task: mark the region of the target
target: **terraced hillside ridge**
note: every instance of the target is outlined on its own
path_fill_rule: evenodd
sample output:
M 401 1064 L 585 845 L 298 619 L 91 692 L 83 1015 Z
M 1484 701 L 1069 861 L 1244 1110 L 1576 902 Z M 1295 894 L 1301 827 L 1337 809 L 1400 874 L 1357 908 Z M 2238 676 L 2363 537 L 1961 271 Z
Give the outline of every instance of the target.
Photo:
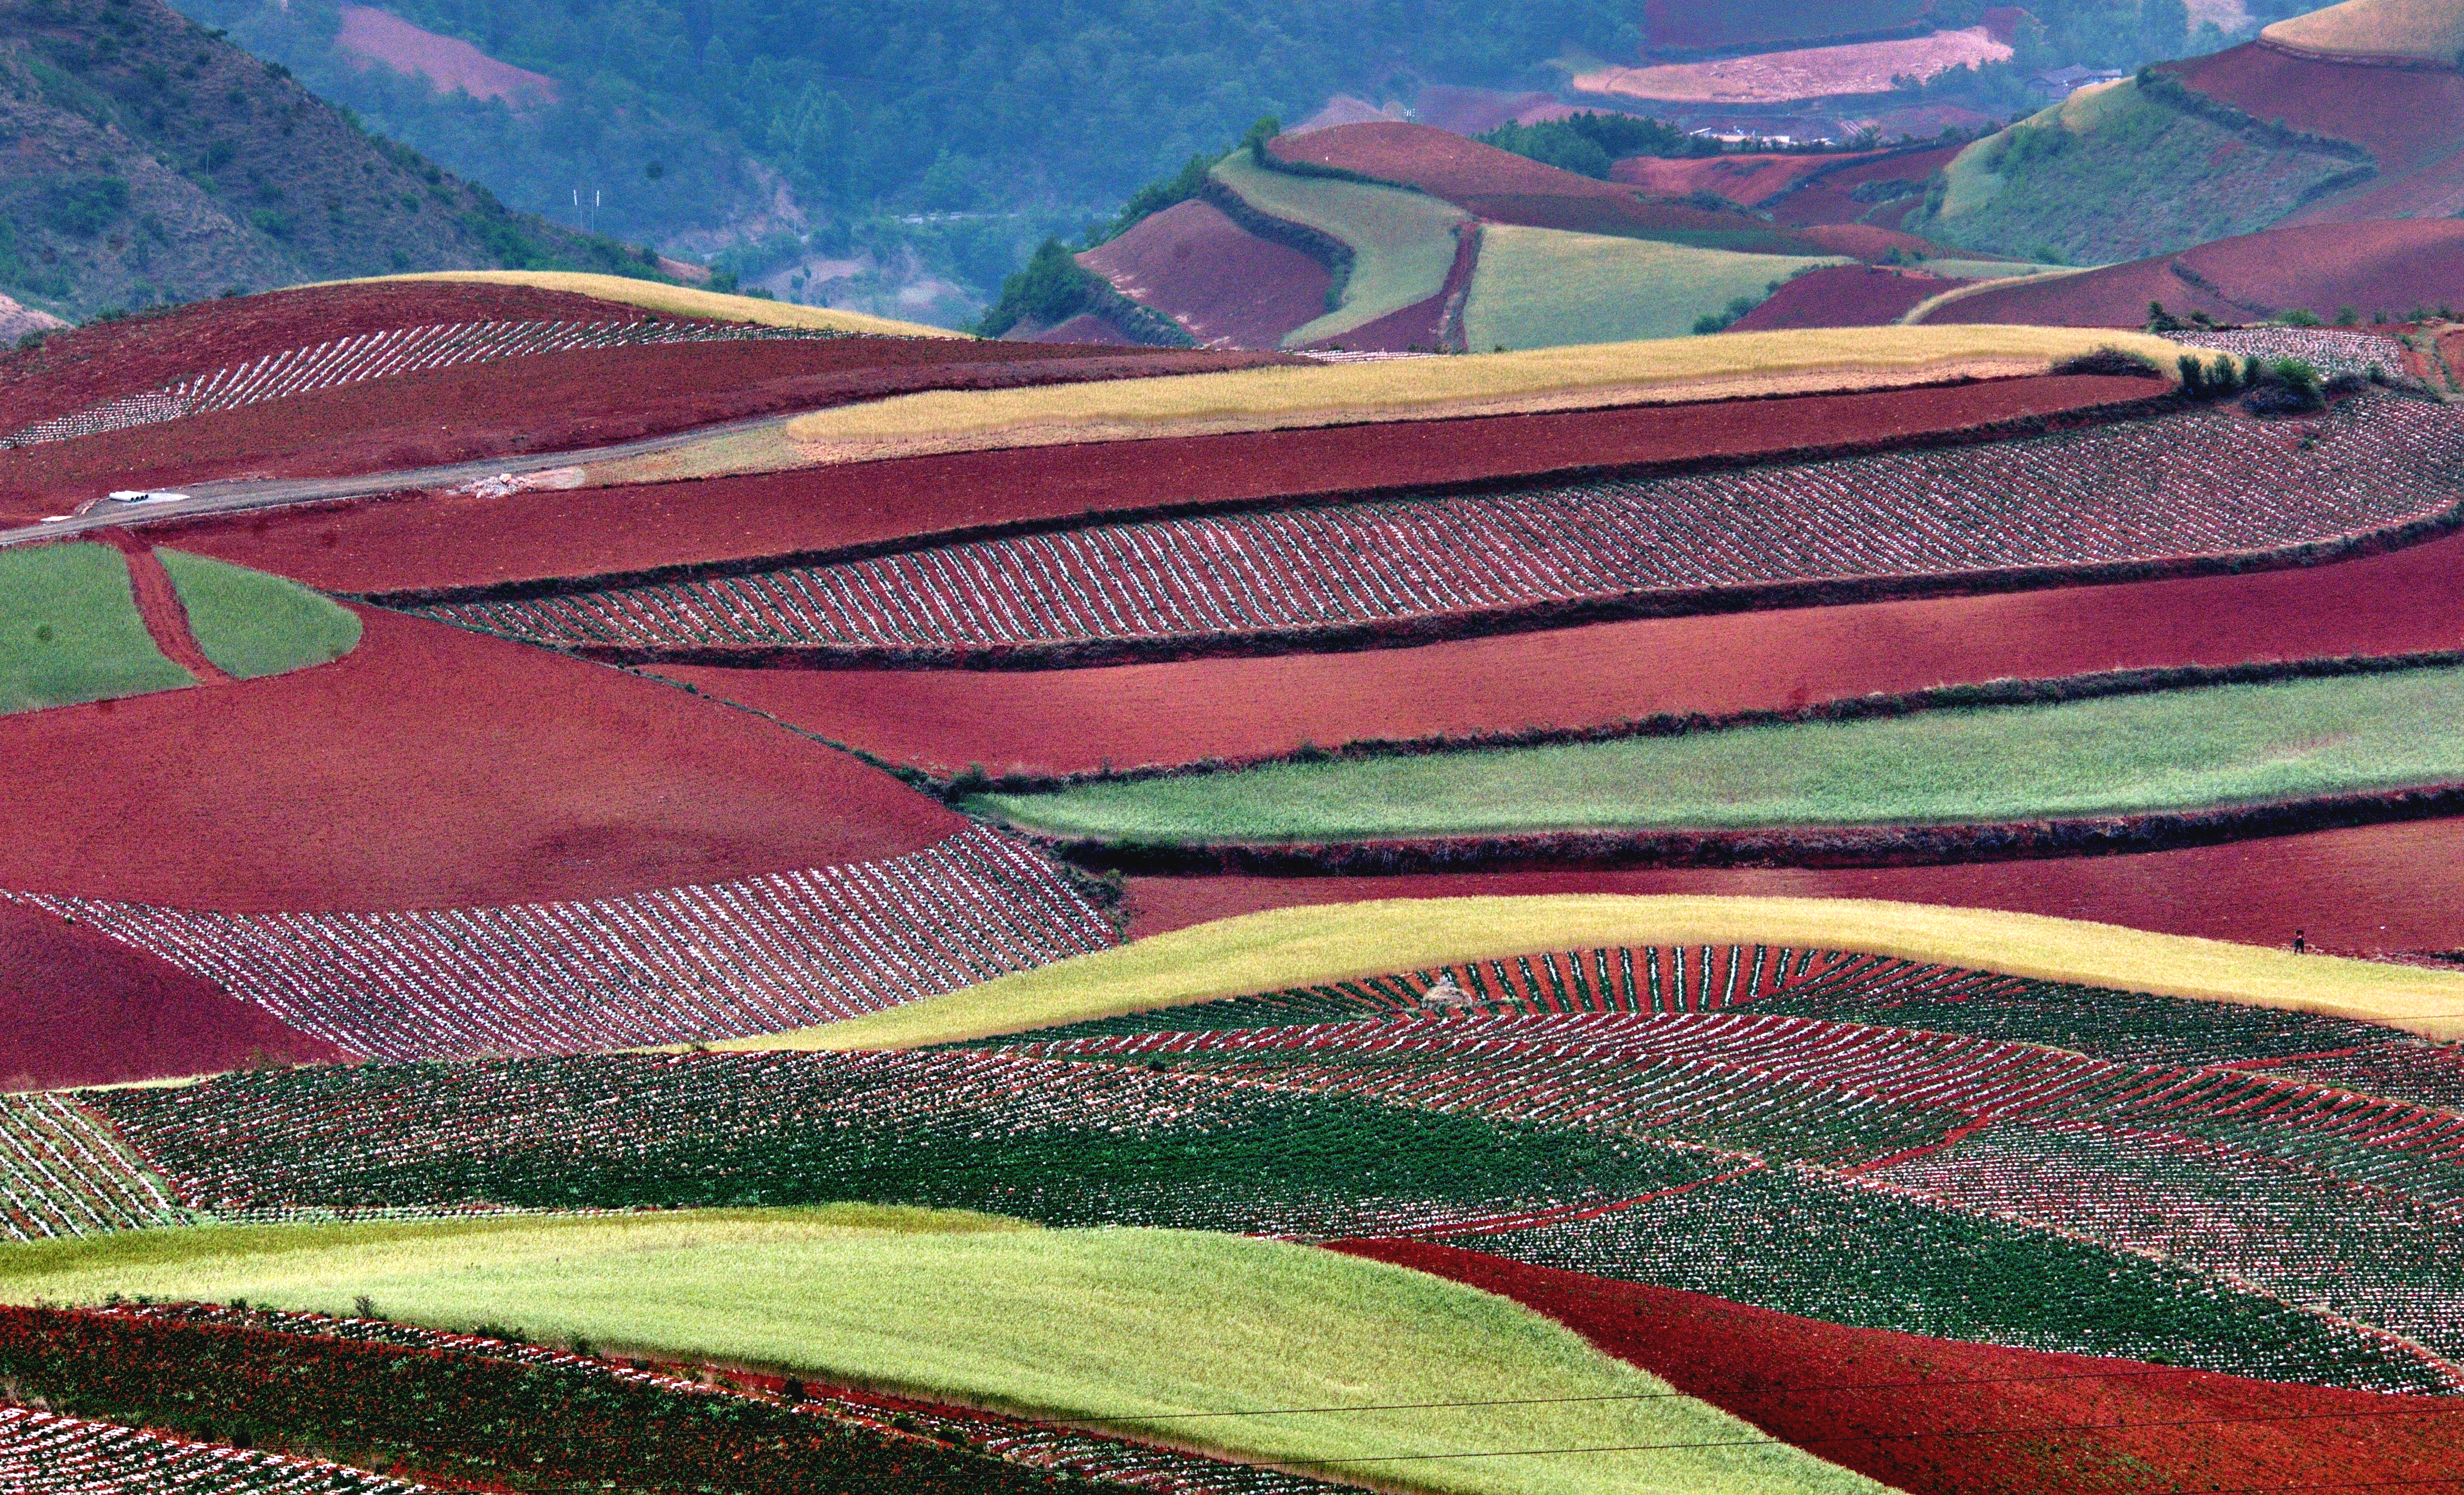
M 2087 272 L 1978 285 L 1927 309 L 1917 319 L 1932 323 L 2023 321 L 2045 324 L 2123 326 L 2144 324 L 2151 302 L 2181 319 L 2200 313 L 2226 324 L 2261 320 L 2290 312 L 2307 312 L 2324 321 L 2349 316 L 2365 319 L 2414 319 L 2417 312 L 2464 300 L 2464 223 L 2443 220 L 2292 225 Z
M 655 309 L 635 305 L 627 282 L 574 275 L 550 286 L 432 279 L 312 287 L 86 328 L 0 361 L 0 421 L 16 434 L 0 441 L 0 516 L 29 520 L 128 486 L 172 488 L 217 477 L 355 475 L 457 461 L 584 448 L 926 387 L 989 387 L 1059 379 L 1133 377 L 1163 370 L 1247 366 L 1261 358 L 1202 353 L 1186 358 L 913 335 L 900 324 L 803 307 L 804 319 L 777 319 L 761 301 L 659 287 Z
M 1830 259 L 1737 253 L 1601 234 L 1501 226 L 1485 228 L 1462 318 L 1466 345 L 1496 350 L 1685 336 L 1739 305 L 1758 302 L 1795 276 L 1839 262 Z
M 1680 203 L 1647 201 L 1632 187 L 1566 171 L 1444 130 L 1404 121 L 1348 125 L 1278 137 L 1267 148 L 1278 159 L 1349 171 L 1380 181 L 1399 183 L 1458 206 L 1485 222 L 1587 233 L 1619 234 L 1749 253 L 1807 253 L 1814 251 L 1802 238 L 1734 211 Z M 1618 341 L 1606 335 L 1582 341 Z
M 1571 461 L 1618 468 L 1839 451 L 2116 413 L 2167 393 L 2165 382 L 2141 376 L 2045 374 L 2019 363 L 2011 377 L 1954 383 L 1970 364 L 1958 361 L 1878 373 L 1851 369 L 1831 382 L 1883 384 L 1881 388 L 1723 399 L 1721 383 L 1687 404 L 1665 386 L 1617 386 L 1651 403 L 1593 407 L 1617 391 L 1570 401 L 1576 409 L 1175 436 L 1139 430 L 1095 451 L 1058 442 L 840 464 L 795 472 L 582 489 L 434 495 L 317 510 L 312 523 L 259 526 L 244 517 L 163 523 L 154 532 L 182 548 L 389 602 L 439 601 L 444 589 L 615 574 L 649 580 L 714 564 L 838 556 L 926 537 L 1035 527 L 1089 515 L 1151 513 L 1161 495 L 1198 509 L 1566 472 Z M 1395 361 L 1416 365 L 1587 363 L 1605 384 L 1641 365 L 1664 376 L 1683 355 L 1725 351 L 1743 337 L 1463 359 Z M 1307 369 L 1304 409 L 1256 409 L 1254 425 L 1334 416 L 1343 402 L 1375 394 L 1387 363 Z M 1916 336 L 2003 340 L 2003 329 L 1935 329 Z M 2178 347 L 2130 335 L 2152 358 L 2178 359 Z M 979 445 L 1021 439 L 1014 429 L 970 436 Z M 1098 407 L 1108 416 L 1134 413 L 1125 402 Z M 1932 374 L 1928 388 L 1888 387 Z M 2106 334 L 2057 333 L 2089 344 Z M 1272 390 L 1240 390 L 1256 407 Z M 1750 347 L 1746 368 L 1770 356 Z M 616 511 L 638 522 L 611 525 Z
M 578 1334 L 655 1360 L 757 1365 L 804 1382 L 891 1385 L 920 1397 L 985 1402 L 1123 1435 L 1194 1445 L 1242 1461 L 1331 1472 L 1408 1460 L 1420 1485 L 1462 1495 L 1595 1495 L 1641 1487 L 1863 1493 L 1880 1487 L 1749 1428 L 1585 1344 L 1573 1331 L 1510 1303 L 1426 1276 L 1297 1244 L 1176 1232 L 1036 1230 L 980 1217 L 843 1206 L 606 1218 L 173 1232 L 28 1248 L 14 1259 L 9 1296 L 93 1302 L 105 1280 L 155 1297 L 228 1300 L 334 1313 L 354 1294 L 384 1290 L 389 1317 L 436 1329 L 517 1319 L 550 1341 Z M 1188 1413 L 1268 1413 L 1195 1430 Z M 1448 1367 L 1448 1397 L 1428 1396 L 1429 1366 Z M 568 1425 L 566 1418 L 512 1418 L 517 1432 Z M 543 1373 L 526 1382 L 551 1393 L 562 1378 Z M 924 1274 L 931 1295 L 897 1289 Z M 1465 1448 L 1500 1456 L 1445 1462 Z
M 1468 220 L 1460 209 L 1421 193 L 1329 178 L 1306 177 L 1266 169 L 1238 151 L 1215 166 L 1211 179 L 1255 215 L 1293 224 L 1342 245 L 1350 260 L 1335 305 L 1285 336 L 1284 345 L 1294 347 L 1334 343 L 1371 347 L 1388 346 L 1386 340 L 1357 337 L 1375 323 L 1409 310 L 1421 345 L 1433 345 L 1439 333 L 1442 301 L 1460 253 L 1458 228 Z
M 194 1208 L 264 1219 L 374 1208 L 735 1202 L 836 1197 L 1006 1211 L 1053 1223 L 1158 1224 L 1418 1239 L 1821 1318 L 2019 1348 L 2151 1358 L 2268 1379 L 2416 1393 L 2456 1388 L 2456 1280 L 2437 1246 L 2464 1200 L 2454 1051 L 2356 1022 L 2188 1002 L 1807 947 L 1747 945 L 1539 950 L 908 1054 L 688 1054 L 230 1076 L 183 1089 L 112 1091 L 100 1104 Z M 2404 1065 L 2436 1099 L 2408 1102 L 2269 1070 L 2324 1048 L 2371 1053 L 2381 1070 Z
M 849 1017 L 1110 944 L 1113 933 L 1096 910 L 1043 859 L 990 830 L 971 829 L 910 855 L 572 902 L 403 911 L 236 913 L 6 891 L 0 897 L 73 919 L 258 1004 L 291 1027 L 356 1054 L 401 1060 L 483 1053 L 554 1053 L 739 1037 Z
M 429 616 L 623 659 L 714 663 L 777 649 L 828 649 L 847 660 L 953 660 L 991 647 L 1105 645 L 1112 657 L 1202 652 L 1242 643 L 1440 637 L 1435 619 L 1482 615 L 1571 623 L 1605 616 L 1879 597 L 1888 577 L 1914 590 L 1947 590 L 1959 576 L 2000 572 L 2042 583 L 2175 568 L 2183 558 L 2255 554 L 2444 520 L 2459 453 L 2455 424 L 2433 405 L 2367 396 L 2342 403 L 2302 429 L 2310 443 L 2288 451 L 2281 430 L 2208 409 L 1990 445 L 1894 451 L 1804 465 L 1082 527 L 697 582 L 429 606 Z M 2104 475 L 2122 470 L 2146 477 L 2116 495 Z
M 257 1440 L 318 1447 L 437 1483 L 574 1480 L 584 1474 L 728 1492 L 774 1489 L 780 1481 L 896 1481 L 902 1489 L 992 1492 L 1095 1485 L 1160 1488 L 1194 1495 L 1297 1495 L 1328 1487 L 1310 1479 L 930 1401 L 803 1382 L 789 1396 L 786 1377 L 663 1369 L 500 1339 L 363 1318 L 248 1310 L 200 1304 L 79 1311 L 0 1309 L 0 1365 L 53 1403 L 155 1426 L 253 1425 Z M 167 1362 L 210 1370 L 211 1392 L 172 1397 L 125 1376 L 127 1365 Z
M 1374 846 L 1399 857 L 1623 862 L 1632 865 L 1848 865 L 2132 849 L 2423 816 L 2453 806 L 2464 763 L 2435 729 L 2464 691 L 2464 672 L 2451 666 L 2047 703 L 1957 708 L 1867 720 L 1802 721 L 1545 746 L 1362 755 L 1156 778 L 1094 780 L 1046 791 L 982 795 L 972 806 L 1106 862 L 1168 846 L 1218 848 L 1233 867 L 1286 868 L 1371 857 Z M 1204 855 L 1155 865 L 1205 865 Z
M 0 215 L 13 230 L 0 255 L 0 289 L 28 304 L 69 317 L 334 276 L 418 269 L 534 265 L 651 274 L 655 255 L 509 210 L 485 189 L 446 173 L 409 149 L 373 137 L 295 79 L 156 0 L 69 7 L 12 0 L 0 10 L 0 31 L 11 42 L 0 57 L 0 121 L 11 138 L 42 143 L 0 161 Z
M 2202 108 L 2162 74 L 2082 90 L 2064 102 L 1964 148 L 1945 168 L 1947 188 L 1904 226 L 1942 244 L 1996 253 L 2046 257 L 2049 251 L 2072 263 L 2098 264 L 2163 254 L 2268 228 L 2325 195 L 2368 179 L 2376 169 L 2365 145 L 2343 139 L 2241 123 L 2241 113 Z M 2273 120 L 2284 111 L 2271 103 L 2252 112 Z

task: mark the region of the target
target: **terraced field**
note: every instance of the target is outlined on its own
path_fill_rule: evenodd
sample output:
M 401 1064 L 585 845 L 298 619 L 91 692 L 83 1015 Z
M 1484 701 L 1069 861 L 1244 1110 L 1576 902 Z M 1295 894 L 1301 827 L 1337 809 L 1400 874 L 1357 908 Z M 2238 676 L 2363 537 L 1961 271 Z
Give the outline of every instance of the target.
M 2047 568 L 2047 580 L 2093 566 L 2159 565 L 2184 558 L 2317 544 L 2447 514 L 2464 463 L 2464 428 L 2434 405 L 2365 397 L 2338 405 L 2289 446 L 2277 428 L 2206 410 L 1977 447 L 1899 451 L 1800 466 L 1711 470 L 1677 476 L 1070 528 L 834 563 L 646 587 L 437 605 L 428 615 L 522 638 L 652 659 L 663 651 L 827 647 L 847 651 L 966 649 L 1110 639 L 1156 641 L 1281 635 L 1444 614 L 1503 613 L 1614 602 L 1633 611 L 1697 611 L 1714 597 L 1816 596 L 1822 586 L 1864 582 Z
M 1297 224 L 1342 242 L 1353 257 L 1337 307 L 1284 335 L 1284 345 L 1293 347 L 1334 341 L 1373 321 L 1441 296 L 1457 256 L 1456 228 L 1468 220 L 1461 209 L 1425 194 L 1335 179 L 1298 176 L 1261 167 L 1238 152 L 1214 167 L 1214 179 L 1262 215 Z

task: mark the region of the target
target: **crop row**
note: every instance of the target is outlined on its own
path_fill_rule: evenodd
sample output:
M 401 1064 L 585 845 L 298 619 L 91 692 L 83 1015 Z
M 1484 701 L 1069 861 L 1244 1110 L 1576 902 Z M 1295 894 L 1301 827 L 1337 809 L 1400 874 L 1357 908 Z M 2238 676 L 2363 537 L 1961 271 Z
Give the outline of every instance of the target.
M 119 398 L 72 414 L 45 420 L 0 438 L 0 450 L 131 429 L 378 379 L 537 355 L 618 347 L 721 341 L 820 339 L 845 336 L 825 331 L 755 325 L 639 319 L 621 321 L 491 321 L 433 325 L 364 334 L 277 353 L 193 377 L 168 387 Z
M 319 1461 L 294 1460 L 258 1452 L 189 1442 L 116 1424 L 55 1416 L 20 1407 L 0 1405 L 0 1488 L 20 1495 L 420 1495 L 417 1485 Z
M 1133 1036 L 1020 1045 L 1018 1051 L 1045 1057 L 1202 1065 L 1208 1072 L 1278 1088 L 1342 1090 L 1421 1107 L 1466 1108 L 1534 1123 L 1664 1130 L 1681 1122 L 1727 1136 L 1769 1107 L 1783 1084 L 1853 1101 L 1852 1115 L 1869 1107 L 1966 1119 L 2096 1120 L 2249 1149 L 2444 1209 L 2464 1208 L 2464 1115 L 2226 1067 L 2187 1069 L 2117 1064 L 2034 1044 L 1737 1011 L 1707 1015 L 1614 1015 L 1310 1025 L 1299 1028 Z M 1733 1141 L 1799 1157 L 1845 1163 L 1872 1139 L 1851 1133 L 1829 1150 Z
M 436 605 L 428 615 L 539 641 L 610 647 L 946 647 L 1269 631 L 1698 588 L 2163 560 L 2321 541 L 2424 518 L 2453 507 L 2464 471 L 2464 420 L 2427 403 L 2366 395 L 2343 402 L 2296 432 L 2209 410 L 1992 444 L 1524 491 L 1121 523 L 926 548 L 867 560 L 560 596 Z
M 765 1376 L 692 1378 L 639 1361 L 623 1361 L 526 1342 L 389 1322 L 380 1318 L 345 1318 L 202 1303 L 103 1308 L 91 1317 L 226 1329 L 413 1350 L 445 1356 L 533 1367 L 560 1375 L 595 1377 L 676 1397 L 731 1398 L 763 1408 L 781 1407 L 865 1434 L 928 1438 L 1019 1464 L 1175 1495 L 1305 1495 L 1327 1487 L 1311 1479 L 993 1413 L 850 1388 L 799 1384 L 800 1396 L 786 1396 L 783 1378 Z
M 225 1218 L 290 1218 L 320 1210 L 479 1201 L 522 1208 L 811 1203 L 849 1198 L 1000 1212 L 1055 1225 L 1140 1224 L 1316 1237 L 1459 1229 L 1580 1210 L 1694 1181 L 1711 1169 L 1700 1154 L 1594 1132 L 1223 1083 L 1205 1075 L 946 1051 L 942 1054 L 616 1056 L 545 1063 L 307 1070 L 277 1076 L 231 1076 L 189 1090 L 114 1094 L 112 1114 L 175 1179 L 182 1198 Z
M 2310 1174 L 2298 1164 L 2211 1143 L 2088 1124 L 1997 1126 L 1947 1149 L 1874 1171 L 1866 1179 L 1983 1216 L 2005 1214 L 2261 1286 L 2274 1295 L 2321 1308 L 2407 1337 L 2448 1360 L 2464 1360 L 2464 1257 L 2454 1246 L 2464 1236 L 2464 1210 L 2434 1207 Z
M 77 1102 L 59 1095 L 0 1096 L 0 1240 L 17 1241 L 89 1234 L 178 1221 L 176 1209 L 108 1124 Z
M 2434 1392 L 2453 1388 L 2438 1369 L 2365 1329 L 2170 1260 L 2151 1258 L 2020 1220 L 1901 1195 L 1807 1164 L 1754 1171 L 1605 1214 L 1457 1243 L 1536 1264 L 1696 1292 L 1831 1322 L 2052 1352 L 2118 1356 L 2265 1378 L 2395 1392 Z
M 1247 996 L 1095 1020 L 1015 1035 L 1010 1044 L 1153 1032 L 1181 1032 L 1420 1017 L 1432 1014 L 1539 1015 L 1605 1012 L 1708 1012 L 1753 1001 L 1759 1010 L 1785 997 L 1812 1001 L 1845 993 L 1880 1006 L 1928 999 L 1953 1004 L 2037 986 L 2019 978 L 1868 955 L 1763 944 L 1596 948 L 1475 960 L 1408 973 Z
M 454 1054 L 562 1052 L 775 1033 L 893 1005 L 1111 944 L 1111 927 L 1048 863 L 995 832 L 979 826 L 924 850 L 891 859 L 576 902 L 403 912 L 226 913 L 42 894 L 10 894 L 167 959 L 354 1053 L 397 1060 Z
M 2162 334 L 2170 341 L 2191 346 L 2265 359 L 2295 359 L 2308 363 L 2325 379 L 2368 378 L 2374 370 L 2384 374 L 2400 373 L 2404 367 L 2401 346 L 2388 339 L 2373 333 L 2342 330 L 2261 327 Z

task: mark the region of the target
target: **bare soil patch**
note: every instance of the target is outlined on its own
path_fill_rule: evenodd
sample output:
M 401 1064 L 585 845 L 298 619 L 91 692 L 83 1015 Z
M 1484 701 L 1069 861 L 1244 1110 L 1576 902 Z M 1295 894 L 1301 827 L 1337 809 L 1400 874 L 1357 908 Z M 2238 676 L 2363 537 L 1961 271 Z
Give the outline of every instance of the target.
M 463 92 L 475 99 L 498 99 L 515 105 L 557 101 L 560 94 L 553 78 L 498 60 L 467 41 L 431 33 L 381 10 L 347 3 L 339 8 L 341 23 L 335 38 L 337 46 L 366 63 L 380 63 L 400 73 L 424 75 L 440 93 Z
M 1883 94 L 1898 77 L 1930 77 L 1946 70 L 2007 60 L 2013 53 L 1982 26 L 1915 37 L 1770 53 L 1710 61 L 1640 67 L 1604 67 L 1573 76 L 1569 86 L 1581 93 L 1650 100 L 1707 104 L 1756 104 L 1832 97 Z
M 1875 325 L 1889 324 L 1921 302 L 1967 282 L 1861 265 L 1824 267 L 1787 282 L 1771 297 L 1731 325 L 1734 332 L 1801 327 Z
M 1176 319 L 1200 341 L 1212 346 L 1275 348 L 1287 332 L 1324 314 L 1331 277 L 1325 267 L 1298 250 L 1250 234 L 1211 204 L 1192 199 L 1148 218 L 1118 238 L 1080 255 L 1078 260 L 1130 297 Z

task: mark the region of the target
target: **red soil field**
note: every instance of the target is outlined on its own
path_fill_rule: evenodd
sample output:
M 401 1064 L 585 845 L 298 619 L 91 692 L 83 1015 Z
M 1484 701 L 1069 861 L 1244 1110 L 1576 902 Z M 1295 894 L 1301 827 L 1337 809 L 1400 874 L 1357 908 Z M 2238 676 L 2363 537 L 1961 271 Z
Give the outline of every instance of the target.
M 1664 196 L 1677 197 L 1705 189 L 1743 206 L 1755 207 L 1797 185 L 1811 174 L 1837 166 L 1842 161 L 1865 158 L 1817 154 L 1733 154 L 1694 158 L 1634 157 L 1617 160 L 1611 167 L 1611 180 Z
M 557 101 L 559 92 L 553 79 L 492 57 L 470 42 L 431 33 L 383 11 L 347 3 L 340 8 L 341 25 L 335 38 L 337 46 L 366 63 L 380 63 L 404 74 L 422 73 L 439 92 L 462 91 L 475 99 L 501 99 L 512 104 Z
M 1909 437 L 2148 397 L 2162 390 L 2148 380 L 2094 376 L 2050 376 L 1914 389 L 1420 422 L 951 454 L 695 481 L 487 498 L 442 495 L 147 527 L 148 539 L 350 593 L 470 585 L 816 551 L 947 532 L 963 527 L 1139 509 L 1160 503 L 1239 502 L 1387 486 L 1525 475 L 1581 466 L 1674 461 Z
M 290 1028 L 269 1014 L 161 959 L 44 912 L 0 901 L 0 1091 L 119 1083 L 228 1070 L 261 1060 L 288 1063 L 347 1060 L 345 1051 Z
M 2463 649 L 2464 537 L 2453 537 L 2386 555 L 2301 570 L 1802 609 L 1652 619 L 1356 653 L 1211 659 L 1042 672 L 744 670 L 660 665 L 656 671 L 891 759 L 949 775 L 976 762 L 995 772 L 1062 773 L 1278 756 L 1304 745 L 1596 726 L 1665 714 L 1717 716 L 1998 679 L 2038 679 L 2109 671 Z
M 1804 237 L 1826 252 L 1878 263 L 1895 250 L 1903 255 L 1936 256 L 1955 254 L 1918 236 L 1867 224 L 1813 225 L 1804 231 Z
M 0 519 L 31 520 L 120 487 L 164 487 L 239 476 L 324 476 L 403 470 L 509 454 L 585 449 L 776 413 L 799 411 L 926 388 L 985 388 L 1254 365 L 1270 355 L 1047 345 L 1007 341 L 848 338 L 845 339 L 677 344 L 567 352 L 439 369 L 341 386 L 159 424 L 0 451 Z
M 517 644 L 382 611 L 364 611 L 360 648 L 333 664 L 240 684 L 22 714 L 0 720 L 0 758 L 11 764 L 12 833 L 0 844 L 0 888 L 235 912 L 396 909 L 580 898 L 896 855 L 938 843 L 966 824 L 935 802 L 838 752 L 666 686 Z
M 2400 318 L 2414 306 L 2464 303 L 2464 221 L 2437 220 L 2290 226 L 2207 244 L 2187 251 L 2070 275 L 2016 282 L 1966 296 L 1926 317 L 1928 322 L 2021 322 L 2068 325 L 2144 325 L 2151 299 L 2180 317 L 2203 311 L 2222 322 L 2247 321 L 2298 307 L 2330 319 L 2348 305 L 2366 317 L 2378 312 Z
M 1814 4 L 1779 9 L 1756 0 L 1644 0 L 1643 14 L 1646 45 L 1661 52 L 1773 50 L 1905 28 L 1921 22 L 1931 8 L 1931 0 L 1819 0 Z
M 1866 898 L 2030 912 L 2263 945 L 2283 945 L 2303 929 L 2313 949 L 2350 954 L 2464 951 L 2464 885 L 2424 870 L 2464 865 L 2464 820 L 2436 820 L 2340 829 L 2206 846 L 2106 856 L 1881 868 L 1560 870 L 1372 877 L 1133 877 L 1128 880 L 1133 938 L 1264 909 L 1391 898 L 1580 892 Z
M 1154 214 L 1118 238 L 1077 256 L 1080 263 L 1104 277 L 1126 296 L 1176 319 L 1201 342 L 1213 346 L 1276 348 L 1286 333 L 1324 314 L 1331 276 L 1325 267 L 1298 250 L 1250 234 L 1212 205 L 1193 199 Z
M 1777 224 L 1799 226 L 1866 223 L 1896 230 L 1910 209 L 1921 206 L 1924 184 L 1964 147 L 1964 143 L 1919 151 L 1889 154 L 1871 158 L 1831 158 L 1848 163 L 1809 177 L 1799 186 L 1765 202 L 1764 206 Z M 1905 199 L 1876 203 L 1859 200 L 1853 195 L 1857 187 L 1884 181 L 1914 184 Z
M 653 317 L 643 308 L 565 293 L 483 283 L 397 282 L 297 288 L 244 297 L 192 303 L 167 312 L 94 324 L 55 335 L 34 349 L 0 354 L 0 434 L 120 396 L 153 390 L 186 376 L 270 354 L 365 333 L 415 326 L 488 320 L 634 321 Z
M 1508 122 L 1531 122 L 1542 115 L 1562 115 L 1567 109 L 1552 94 L 1541 92 L 1507 93 L 1479 88 L 1432 84 L 1423 86 L 1414 98 L 1413 113 L 1417 122 L 1469 137 L 1485 133 Z
M 1414 187 L 1453 203 L 1487 221 L 1580 231 L 1612 233 L 1678 231 L 1763 232 L 1778 240 L 1789 236 L 1757 220 L 1680 204 L 1645 202 L 1631 187 L 1569 172 L 1441 130 L 1404 121 L 1355 124 L 1277 139 L 1268 146 L 1280 159 L 1312 162 Z
M 1829 1324 L 1710 1297 L 1539 1267 L 1435 1243 L 1386 1240 L 1331 1242 L 1335 1251 L 1411 1267 L 1507 1297 L 1566 1324 L 1602 1348 L 1782 1439 L 1911 1495 L 2010 1495 L 2052 1489 L 2247 1489 L 2443 1484 L 2464 1455 L 2464 1426 L 2451 1399 L 2314 1388 L 2102 1357 L 2023 1351 Z M 2023 1437 L 1924 1437 L 1934 1432 L 2044 1428 Z M 2389 1416 L 2409 1409 L 2439 1416 Z
M 2458 180 L 2455 154 L 2464 143 L 2464 76 L 2448 69 L 2402 68 L 2334 62 L 2294 55 L 2256 42 L 2166 66 L 2187 87 L 2292 129 L 2343 140 L 2368 150 L 2380 167 L 2377 178 L 2311 205 L 2295 215 L 2299 221 L 2355 221 L 2451 214 L 2464 205 L 2464 180 Z
M 1825 267 L 1789 280 L 1759 306 L 1737 320 L 1729 330 L 1741 332 L 1792 328 L 1889 324 L 1922 301 L 1967 282 L 1860 265 Z

